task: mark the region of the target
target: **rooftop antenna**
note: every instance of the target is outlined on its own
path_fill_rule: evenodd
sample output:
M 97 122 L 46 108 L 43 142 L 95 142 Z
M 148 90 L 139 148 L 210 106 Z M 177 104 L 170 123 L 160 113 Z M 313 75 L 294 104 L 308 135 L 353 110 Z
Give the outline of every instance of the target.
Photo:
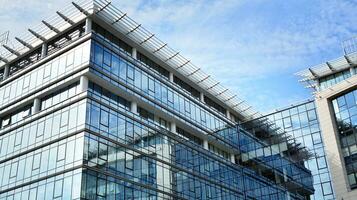
M 352 53 L 357 52 L 357 35 L 355 36 L 353 36 L 353 37 L 343 41 L 342 42 L 341 44 L 343 49 L 344 55 L 347 55 Z

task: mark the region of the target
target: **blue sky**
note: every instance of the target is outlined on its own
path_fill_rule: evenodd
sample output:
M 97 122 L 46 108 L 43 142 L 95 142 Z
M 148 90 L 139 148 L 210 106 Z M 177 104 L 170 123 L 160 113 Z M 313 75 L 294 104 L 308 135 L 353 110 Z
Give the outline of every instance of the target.
M 342 55 L 341 41 L 356 35 L 357 2 L 352 0 L 256 0 L 114 0 L 111 2 L 117 6 L 160 38 L 215 78 L 257 109 L 263 113 L 298 102 L 311 97 L 311 92 L 298 83 L 298 77 L 293 76 L 295 72 L 338 57 Z M 56 10 L 71 2 L 67 0 L 58 1 L 50 0 L 45 1 L 33 0 L 0 0 L 0 30 L 5 31 L 9 29 L 13 38 L 17 32 L 22 32 L 33 26 L 37 25 L 42 19 L 54 14 Z

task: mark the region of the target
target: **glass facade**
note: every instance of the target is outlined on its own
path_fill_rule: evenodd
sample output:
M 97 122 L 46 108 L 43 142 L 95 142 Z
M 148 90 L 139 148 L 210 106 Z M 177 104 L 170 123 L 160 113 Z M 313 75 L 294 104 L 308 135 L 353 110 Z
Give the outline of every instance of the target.
M 170 70 L 156 63 L 147 52 L 138 51 L 133 55 L 133 47 L 93 21 L 93 31 L 86 35 L 84 21 L 80 21 L 61 35 L 48 42 L 47 54 L 54 57 L 43 61 L 42 49 L 36 47 L 28 55 L 33 59 L 29 61 L 9 63 L 13 72 L 5 76 L 1 71 L 0 97 L 0 200 L 31 199 L 81 199 L 85 200 L 98 199 L 203 199 L 211 200 L 220 199 L 306 200 L 314 192 L 312 175 L 302 164 L 301 151 L 294 149 L 294 156 L 288 155 L 292 148 L 283 141 L 268 141 L 252 132 L 248 128 L 229 119 L 226 106 L 213 97 L 201 96 L 198 86 L 192 85 L 175 76 L 170 76 Z
M 356 189 L 357 187 L 357 141 L 357 134 L 356 130 L 357 124 L 357 90 L 354 90 L 332 100 L 333 107 L 338 131 L 338 137 L 340 140 L 340 147 L 342 151 L 343 156 L 348 179 L 349 183 L 351 189 Z
M 224 119 L 222 116 L 215 114 L 206 108 L 203 108 L 197 100 L 187 96 L 181 91 L 169 86 L 168 80 L 163 80 L 146 71 L 122 57 L 120 57 L 120 53 L 115 53 L 115 49 L 111 50 L 97 42 L 93 42 L 91 60 L 93 65 L 93 69 L 103 77 L 107 79 L 110 77 L 110 82 L 116 85 L 120 86 L 137 93 L 142 97 L 147 99 L 153 103 L 159 105 L 163 109 L 171 111 L 174 115 L 179 116 L 190 122 L 194 122 L 199 126 L 213 130 L 221 128 L 228 124 L 228 119 Z
M 32 94 L 44 88 L 49 85 L 53 84 L 59 80 L 71 74 L 75 71 L 80 69 L 83 65 L 88 64 L 89 58 L 90 43 L 86 42 L 75 48 L 40 66 L 36 66 L 36 68 L 11 80 L 0 85 L 0 108 L 6 107 L 22 98 L 26 97 L 27 95 Z
M 293 106 L 267 115 L 265 117 L 282 129 L 290 136 L 303 146 L 305 147 L 311 152 L 315 154 L 315 156 L 308 160 L 303 164 L 310 170 L 313 176 L 315 193 L 311 197 L 312 200 L 327 200 L 334 199 L 334 194 L 332 186 L 331 177 L 326 159 L 326 155 L 319 125 L 315 104 L 312 100 L 307 102 Z
M 319 82 L 319 86 L 320 90 L 324 90 L 334 85 L 339 83 L 340 82 L 349 78 L 352 76 L 350 69 L 349 69 L 336 73 L 332 74 L 319 79 L 318 82 Z M 353 74 L 354 72 L 357 69 L 353 69 Z

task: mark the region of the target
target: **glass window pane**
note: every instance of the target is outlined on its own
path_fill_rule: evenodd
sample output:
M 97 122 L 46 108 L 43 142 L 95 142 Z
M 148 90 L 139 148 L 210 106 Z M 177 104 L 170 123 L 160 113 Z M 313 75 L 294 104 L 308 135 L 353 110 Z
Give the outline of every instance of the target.
M 53 194 L 54 194 L 53 197 L 56 198 L 61 197 L 62 195 L 63 180 L 61 179 L 62 180 L 57 180 L 55 183 L 54 191 Z

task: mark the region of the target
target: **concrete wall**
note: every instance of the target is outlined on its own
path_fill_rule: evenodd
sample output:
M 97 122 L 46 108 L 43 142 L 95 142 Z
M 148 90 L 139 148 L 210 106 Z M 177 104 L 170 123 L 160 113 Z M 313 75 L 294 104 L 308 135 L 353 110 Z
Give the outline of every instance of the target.
M 335 98 L 356 87 L 357 85 L 357 76 L 354 76 L 344 81 L 316 94 L 316 105 L 320 123 L 322 133 L 322 137 L 324 142 L 328 163 L 329 163 L 333 186 L 337 200 L 357 200 L 357 190 L 351 190 L 348 181 L 344 161 L 340 147 L 340 142 L 336 123 L 335 119 L 334 112 L 331 101 Z

